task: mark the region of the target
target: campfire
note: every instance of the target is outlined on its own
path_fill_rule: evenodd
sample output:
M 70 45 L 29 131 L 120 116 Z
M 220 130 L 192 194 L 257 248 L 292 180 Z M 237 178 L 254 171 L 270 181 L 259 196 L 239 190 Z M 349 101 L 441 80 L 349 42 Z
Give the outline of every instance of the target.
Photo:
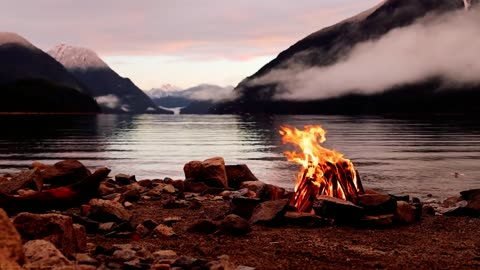
M 299 147 L 302 152 L 285 151 L 288 160 L 302 165 L 296 180 L 295 193 L 291 200 L 290 204 L 295 207 L 298 212 L 311 212 L 316 196 L 325 195 L 349 201 L 355 203 L 359 195 L 364 192 L 358 172 L 355 169 L 353 163 L 339 152 L 322 147 L 321 144 L 327 140 L 325 136 L 326 132 L 322 127 L 309 125 L 304 127 L 303 131 L 293 127 L 282 126 L 280 132 L 284 144 L 290 143 Z

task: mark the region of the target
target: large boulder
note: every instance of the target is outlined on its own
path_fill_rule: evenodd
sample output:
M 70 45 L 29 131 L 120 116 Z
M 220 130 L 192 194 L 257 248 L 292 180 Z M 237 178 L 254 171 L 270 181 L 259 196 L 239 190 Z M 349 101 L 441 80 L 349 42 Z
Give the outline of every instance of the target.
M 71 217 L 58 214 L 43 214 L 21 213 L 16 216 L 13 222 L 17 230 L 25 241 L 42 239 L 53 243 L 65 255 L 69 256 L 77 252 L 84 252 L 86 248 L 86 244 L 82 244 L 82 246 L 77 246 L 81 243 L 86 243 L 86 234 L 79 227 L 75 228 Z
M 48 166 L 41 171 L 42 178 L 44 183 L 49 184 L 53 186 L 66 186 L 80 181 L 92 173 L 80 162 L 76 160 L 65 160 L 56 163 L 52 166 Z
M 22 172 L 11 179 L 6 181 L 0 182 L 0 192 L 10 194 L 15 192 L 21 189 L 33 189 L 38 191 L 42 189 L 43 181 L 39 170 L 35 168 L 34 169 Z
M 34 240 L 26 242 L 23 248 L 27 261 L 24 267 L 30 270 L 41 270 L 50 269 L 61 266 L 72 265 L 72 264 L 51 242 L 44 240 Z
M 266 225 L 277 225 L 280 223 L 282 218 L 286 212 L 289 200 L 287 199 L 282 199 L 284 200 L 268 201 L 259 204 L 253 211 L 250 221 L 252 223 L 256 223 Z
M 334 219 L 338 224 L 338 222 L 342 223 L 346 222 L 347 223 L 359 220 L 363 216 L 365 212 L 363 208 L 352 203 L 344 200 L 328 196 L 318 196 L 313 206 L 315 213 L 321 217 Z
M 228 182 L 228 185 L 230 188 L 239 189 L 241 184 L 244 182 L 251 181 L 258 181 L 258 179 L 251 171 L 246 164 L 240 164 L 236 165 L 225 165 Z
M 184 165 L 185 179 L 191 178 L 198 182 L 202 182 L 211 187 L 220 187 L 224 188 L 228 186 L 227 177 L 224 159 L 220 157 L 215 157 L 202 161 L 204 162 L 196 161 L 192 161 Z
M 468 201 L 474 201 L 479 200 L 480 202 L 480 189 L 473 189 L 469 190 L 460 192 L 462 198 Z
M 0 208 L 0 269 L 20 269 L 20 265 L 22 265 L 24 261 L 24 255 L 23 251 L 21 238 L 19 234 L 13 225 L 10 221 L 6 213 Z
M 131 213 L 127 210 L 124 207 L 121 203 L 113 201 L 98 199 L 93 199 L 89 201 L 90 209 L 88 217 L 94 220 L 102 222 L 129 222 L 132 217 Z
M 381 194 L 363 194 L 358 196 L 358 200 L 356 204 L 364 208 L 366 215 L 380 215 L 393 214 L 396 212 L 397 204 L 396 200 L 391 197 L 392 196 Z

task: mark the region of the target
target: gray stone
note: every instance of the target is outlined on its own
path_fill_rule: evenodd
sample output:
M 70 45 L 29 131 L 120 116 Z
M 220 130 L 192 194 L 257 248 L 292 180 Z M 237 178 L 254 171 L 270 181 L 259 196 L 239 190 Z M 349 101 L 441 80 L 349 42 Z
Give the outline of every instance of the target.
M 344 200 L 328 196 L 318 196 L 313 206 L 315 213 L 320 216 L 326 218 L 334 219 L 336 223 L 347 223 L 356 221 L 360 219 L 364 214 L 364 210 L 363 208 L 352 203 Z
M 34 189 L 38 191 L 42 189 L 43 182 L 43 178 L 41 176 L 39 169 L 35 168 L 34 169 L 22 172 L 16 176 L 11 179 L 6 181 L 0 182 L 0 192 L 11 194 L 19 190 L 28 188 L 30 189 Z
M 277 225 L 281 220 L 285 213 L 287 209 L 288 203 L 288 199 L 282 199 L 284 200 L 269 201 L 261 203 L 255 208 L 250 219 L 250 223 L 255 223 L 267 225 Z
M 293 212 L 287 212 L 284 217 L 284 220 L 286 224 L 295 226 L 313 228 L 323 227 L 331 225 L 331 220 L 323 218 L 317 215 L 309 213 Z
M 248 221 L 245 219 L 239 216 L 232 214 L 226 216 L 223 220 L 220 225 L 220 232 L 225 234 L 236 235 L 244 235 L 248 233 L 252 230 Z
M 122 249 L 114 251 L 112 258 L 116 261 L 121 262 L 125 262 L 130 261 L 136 258 L 136 251 L 135 251 L 131 249 Z
M 161 224 L 154 228 L 153 233 L 155 236 L 160 237 L 170 237 L 177 236 L 172 228 L 162 224 Z
M 407 202 L 401 201 L 397 201 L 397 207 L 396 212 L 394 216 L 394 220 L 399 223 L 408 224 L 415 222 L 416 218 L 416 209 Z
M 81 233 L 77 236 L 72 219 L 71 217 L 58 214 L 43 214 L 21 213 L 16 216 L 13 222 L 16 228 L 22 237 L 23 240 L 34 240 L 41 239 L 49 241 L 53 244 L 65 255 L 70 256 L 78 251 L 82 252 L 82 250 L 78 250 L 77 244 L 78 246 L 77 240 L 86 243 L 86 233 Z
M 117 202 L 110 201 L 99 199 L 92 199 L 89 203 L 91 207 L 89 217 L 96 221 L 105 222 L 129 222 L 132 216 L 123 206 L 123 205 Z
M 59 266 L 73 265 L 52 243 L 48 241 L 44 240 L 33 240 L 28 242 L 23 246 L 25 257 L 27 258 L 27 262 L 24 266 L 24 268 L 34 270 L 46 269 Z

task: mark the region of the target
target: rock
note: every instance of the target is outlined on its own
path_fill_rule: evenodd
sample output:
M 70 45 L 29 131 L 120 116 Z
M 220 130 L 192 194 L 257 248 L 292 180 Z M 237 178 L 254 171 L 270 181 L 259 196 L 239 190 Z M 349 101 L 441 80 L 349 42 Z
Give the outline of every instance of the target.
M 449 216 L 465 216 L 477 218 L 480 217 L 480 200 L 477 200 L 473 201 L 469 201 L 466 206 L 460 206 L 451 210 L 447 211 L 444 215 Z
M 104 232 L 108 232 L 113 230 L 114 228 L 115 230 L 116 224 L 113 222 L 106 222 L 108 223 L 103 223 L 99 225 L 99 230 Z
M 22 265 L 24 261 L 24 255 L 23 251 L 22 242 L 20 235 L 17 231 L 14 226 L 10 221 L 6 213 L 0 208 L 0 268 L 4 269 L 8 269 L 7 266 L 13 269 L 20 269 L 20 265 Z
M 76 252 L 86 252 L 87 250 L 87 234 L 84 226 L 83 226 L 79 224 L 73 224 L 74 233 L 76 242 Z
M 21 189 L 16 192 L 16 193 L 21 196 L 27 196 L 32 194 L 37 193 L 37 191 L 30 189 Z
M 268 184 L 267 184 L 262 192 L 259 197 L 262 199 L 269 200 L 276 200 L 285 199 L 285 189 L 274 185 Z
M 52 166 L 49 166 L 40 171 L 43 179 L 44 184 L 50 184 L 53 186 L 64 186 L 79 182 L 92 173 L 80 162 L 76 160 L 65 160 L 56 163 Z
M 138 189 L 137 186 L 140 187 L 142 187 L 136 183 L 129 186 L 128 185 L 128 190 L 126 191 L 122 194 L 125 198 L 125 200 L 132 202 L 136 202 L 136 201 L 140 200 L 141 196 L 141 189 Z
M 202 182 L 211 187 L 222 187 L 224 188 L 228 186 L 227 181 L 227 176 L 226 172 L 224 159 L 220 157 L 215 157 L 203 161 L 203 162 L 196 161 L 192 161 L 184 165 L 185 178 L 191 178 L 198 182 Z
M 150 232 L 150 230 L 142 224 L 141 224 L 137 225 L 137 226 L 135 230 L 138 235 L 142 237 L 142 238 L 147 236 Z
M 424 206 L 422 210 L 422 214 L 426 215 L 435 216 L 435 210 L 432 206 L 428 205 L 426 206 Z
M 177 267 L 180 269 L 192 269 L 193 267 L 194 262 L 195 264 L 196 259 L 189 257 L 183 256 L 175 260 L 171 265 L 171 267 Z
M 315 213 L 321 217 L 334 219 L 338 223 L 347 223 L 359 220 L 364 214 L 364 210 L 363 208 L 352 203 L 344 200 L 328 196 L 318 196 L 313 206 Z
M 471 189 L 473 190 L 469 190 L 460 192 L 461 195 L 465 200 L 470 201 L 480 200 L 480 189 Z
M 144 225 L 147 229 L 152 230 L 159 225 L 158 224 L 158 223 L 153 220 L 149 219 L 142 221 L 142 225 Z
M 394 215 L 390 214 L 390 215 L 369 216 L 365 216 L 360 219 L 355 225 L 368 228 L 377 228 L 388 227 L 392 225 L 393 223 Z
M 98 261 L 95 259 L 91 257 L 87 254 L 83 253 L 78 253 L 74 256 L 76 264 L 98 265 Z
M 131 249 L 120 249 L 113 252 L 112 259 L 113 259 L 118 262 L 125 262 L 133 260 L 136 256 L 136 251 L 135 251 Z
M 287 212 L 284 217 L 284 220 L 287 225 L 290 225 L 311 228 L 316 228 L 323 227 L 331 225 L 332 221 L 328 219 L 323 218 L 317 215 L 309 213 L 293 212 Z
M 357 205 L 363 207 L 367 215 L 377 215 L 394 214 L 396 211 L 397 203 L 395 199 L 388 195 L 378 194 L 362 194 L 358 196 Z
M 191 178 L 192 179 L 199 179 L 202 177 L 203 167 L 202 162 L 200 161 L 190 161 L 184 165 L 184 170 L 185 178 L 187 179 Z
M 42 189 L 43 184 L 43 180 L 40 171 L 35 168 L 34 169 L 22 172 L 18 175 L 7 181 L 0 182 L 0 192 L 11 194 L 21 189 L 33 189 L 39 191 Z
M 72 214 L 71 216 L 73 222 L 81 225 L 84 226 L 87 233 L 96 233 L 98 230 L 100 225 L 99 222 L 94 221 L 85 216 L 83 216 L 76 214 Z
M 127 201 L 125 202 L 123 203 L 125 204 L 123 204 L 126 209 L 130 209 L 133 208 L 133 204 Z
M 226 216 L 223 220 L 220 225 L 220 232 L 225 234 L 236 235 L 244 235 L 248 233 L 252 230 L 248 221 L 245 219 L 239 216 L 232 214 Z
M 172 184 L 167 184 L 169 185 L 164 186 L 162 190 L 163 190 L 163 192 L 170 194 L 174 194 L 176 193 L 176 189 L 175 188 Z
M 245 188 L 256 193 L 257 194 L 262 194 L 264 191 L 265 187 L 267 184 L 261 181 L 246 181 L 241 184 L 240 188 Z
M 150 269 L 153 270 L 169 270 L 171 269 L 170 264 L 164 263 L 156 263 L 152 264 L 152 265 Z
M 115 181 L 123 185 L 128 185 L 132 183 L 136 182 L 136 180 L 135 175 L 120 174 L 116 174 L 118 175 L 115 175 Z
M 24 241 L 42 239 L 50 242 L 56 246 L 63 254 L 69 256 L 77 252 L 83 252 L 86 250 L 78 250 L 77 246 L 78 242 L 86 242 L 86 235 L 84 231 L 77 236 L 76 233 L 73 222 L 71 217 L 58 214 L 41 214 L 21 213 L 16 216 L 13 222 L 16 228 Z
M 410 196 L 408 195 L 394 195 L 390 194 L 389 196 L 393 198 L 396 201 L 400 201 L 409 202 L 410 200 Z
M 177 200 L 173 198 L 172 198 L 162 201 L 162 204 L 165 209 L 172 209 L 185 208 L 189 206 L 185 200 Z
M 235 189 L 239 189 L 240 187 L 243 182 L 252 181 L 258 181 L 257 177 L 250 170 L 247 165 L 243 164 L 238 164 L 240 165 L 227 165 L 225 166 L 228 182 L 228 186 L 231 188 Z
M 206 191 L 208 188 L 208 187 L 205 183 L 201 182 L 195 182 L 191 179 L 187 179 L 184 183 L 184 187 L 186 192 L 198 193 L 202 193 Z
M 457 204 L 458 203 L 463 200 L 463 197 L 461 195 L 458 195 L 448 198 L 442 202 L 441 206 L 446 208 L 455 207 Z
M 103 197 L 103 196 L 107 196 L 115 192 L 115 189 L 112 185 L 105 181 L 104 181 L 100 183 L 99 190 L 98 190 L 100 195 Z
M 416 209 L 407 202 L 401 201 L 397 201 L 397 207 L 396 212 L 394 216 L 394 220 L 399 223 L 408 224 L 415 222 L 416 218 Z
M 108 221 L 117 222 L 129 222 L 132 216 L 120 203 L 99 199 L 92 199 L 89 203 L 91 207 L 89 218 L 93 218 L 91 219 L 102 222 L 110 222 Z
M 143 187 L 148 188 L 152 188 L 153 186 L 153 181 L 148 179 L 144 179 L 146 180 L 142 180 L 138 181 L 138 184 Z
M 167 225 L 168 226 L 170 226 L 175 223 L 182 221 L 182 218 L 177 216 L 170 216 L 172 217 L 167 217 L 163 219 L 163 223 Z
M 24 266 L 25 269 L 38 270 L 42 269 L 47 269 L 60 266 L 64 266 L 73 264 L 50 242 L 45 240 L 32 240 L 27 242 L 26 242 L 23 248 L 24 249 L 24 253 L 27 259 L 27 262 Z
M 159 225 L 153 229 L 153 234 L 157 236 L 158 237 L 171 237 L 176 236 L 176 235 L 172 228 L 162 224 Z
M 112 193 L 112 194 L 102 197 L 102 199 L 107 200 L 114 202 L 117 202 L 121 204 L 125 201 L 125 196 L 123 194 L 117 193 Z
M 178 258 L 178 256 L 176 252 L 172 250 L 160 250 L 158 251 L 157 251 L 152 254 L 155 262 L 157 262 L 161 260 L 174 260 Z
M 254 210 L 250 219 L 250 223 L 257 223 L 267 225 L 277 225 L 286 212 L 289 200 L 288 202 L 287 198 L 282 200 L 270 201 L 263 202 L 256 206 Z
M 123 265 L 123 269 L 128 270 L 146 270 L 150 269 L 150 265 L 147 263 L 141 262 L 143 261 L 138 258 L 124 263 Z
M 234 197 L 231 202 L 230 205 L 230 212 L 231 214 L 235 214 L 241 217 L 248 219 L 250 219 L 252 215 L 254 209 L 262 202 L 261 200 L 256 198 Z
M 191 233 L 210 234 L 215 232 L 219 229 L 219 225 L 213 221 L 211 220 L 205 219 L 201 219 L 203 220 L 199 220 L 190 226 L 187 230 L 187 231 Z

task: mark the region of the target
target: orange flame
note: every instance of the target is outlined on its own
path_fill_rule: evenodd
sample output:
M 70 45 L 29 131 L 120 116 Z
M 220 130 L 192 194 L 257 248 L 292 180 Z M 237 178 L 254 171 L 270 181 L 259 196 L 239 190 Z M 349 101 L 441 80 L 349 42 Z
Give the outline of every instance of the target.
M 354 200 L 359 192 L 364 192 L 359 185 L 353 163 L 348 159 L 344 158 L 342 153 L 322 147 L 321 145 L 326 139 L 326 132 L 321 126 L 307 125 L 303 131 L 293 127 L 282 126 L 280 132 L 284 144 L 290 143 L 299 147 L 302 152 L 296 152 L 288 151 L 284 152 L 288 161 L 292 161 L 303 165 L 298 175 L 295 188 L 296 195 L 295 206 L 308 198 L 304 198 L 307 194 L 308 190 L 300 190 L 305 188 L 307 178 L 318 190 L 318 194 L 313 195 L 326 195 L 348 200 Z

